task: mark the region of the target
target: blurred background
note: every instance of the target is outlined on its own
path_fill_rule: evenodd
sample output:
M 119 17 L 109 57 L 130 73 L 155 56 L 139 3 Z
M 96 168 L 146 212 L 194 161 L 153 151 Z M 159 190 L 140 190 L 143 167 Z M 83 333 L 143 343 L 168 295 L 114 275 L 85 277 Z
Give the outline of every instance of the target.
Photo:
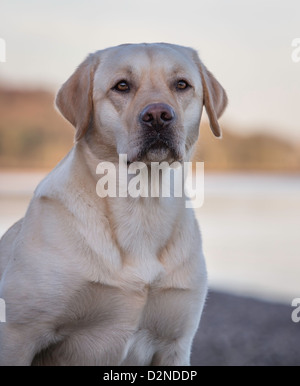
M 130 42 L 157 42 L 162 41 L 190 46 L 197 49 L 202 59 L 228 92 L 229 105 L 221 121 L 223 140 L 214 139 L 204 115 L 194 161 L 205 161 L 205 204 L 197 212 L 203 237 L 211 290 L 201 327 L 194 344 L 193 364 L 245 365 L 258 364 L 281 365 L 285 364 L 300 365 L 300 325 L 292 322 L 292 300 L 300 297 L 300 53 L 298 59 L 292 41 L 300 36 L 299 18 L 300 4 L 298 0 L 226 0 L 150 0 L 99 0 L 74 1 L 1 0 L 0 37 L 6 44 L 5 61 L 0 62 L 0 237 L 17 220 L 24 215 L 33 190 L 39 182 L 71 148 L 73 143 L 73 129 L 54 109 L 54 94 L 88 53 L 110 46 Z

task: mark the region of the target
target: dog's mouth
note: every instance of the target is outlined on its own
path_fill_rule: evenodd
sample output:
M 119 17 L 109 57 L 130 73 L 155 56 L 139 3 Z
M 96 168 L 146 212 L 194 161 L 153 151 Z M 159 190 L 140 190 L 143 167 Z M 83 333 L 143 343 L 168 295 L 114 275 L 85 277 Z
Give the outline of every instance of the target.
M 144 150 L 144 155 L 149 162 L 159 162 L 167 160 L 171 155 L 173 153 L 172 148 L 167 142 L 159 139 L 158 140 L 154 142 L 154 143 Z
M 158 133 L 155 135 L 149 136 L 144 139 L 141 147 L 133 161 L 139 161 L 147 163 L 154 162 L 161 162 L 166 161 L 170 163 L 175 161 L 179 161 L 183 158 L 178 151 L 175 139 Z

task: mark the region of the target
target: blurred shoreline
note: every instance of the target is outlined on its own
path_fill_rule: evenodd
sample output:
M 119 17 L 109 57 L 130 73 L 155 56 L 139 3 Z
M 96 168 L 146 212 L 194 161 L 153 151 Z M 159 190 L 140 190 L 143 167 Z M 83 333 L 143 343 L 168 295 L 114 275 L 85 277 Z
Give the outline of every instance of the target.
M 62 159 L 73 146 L 74 136 L 74 129 L 58 112 L 54 106 L 55 95 L 51 91 L 7 88 L 1 87 L 0 88 L 0 170 L 50 170 Z M 241 127 L 232 129 L 229 123 L 225 124 L 221 122 L 223 133 L 222 140 L 215 139 L 204 117 L 203 122 L 200 127 L 200 136 L 195 150 L 194 161 L 205 161 L 205 167 L 206 171 L 229 172 L 240 172 L 296 173 L 300 173 L 300 142 L 282 136 L 266 134 L 268 132 L 263 126 L 254 128 L 253 133 L 249 135 L 249 129 L 245 130 Z

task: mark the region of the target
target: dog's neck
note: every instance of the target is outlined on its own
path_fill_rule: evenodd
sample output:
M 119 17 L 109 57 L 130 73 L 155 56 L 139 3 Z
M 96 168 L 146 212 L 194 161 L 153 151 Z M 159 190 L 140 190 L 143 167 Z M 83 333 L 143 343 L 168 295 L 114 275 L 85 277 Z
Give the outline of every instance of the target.
M 82 189 L 94 190 L 95 205 L 103 207 L 116 241 L 119 245 L 120 250 L 124 252 L 124 259 L 138 258 L 150 259 L 150 255 L 157 255 L 165 246 L 173 233 L 177 223 L 185 217 L 186 210 L 184 197 L 132 197 L 129 191 L 127 196 L 106 197 L 101 199 L 96 195 L 97 186 L 100 177 L 97 173 L 97 168 L 99 163 L 108 161 L 96 158 L 89 148 L 86 143 L 82 142 L 76 144 L 73 150 L 72 161 L 72 165 L 84 165 L 86 172 Z M 116 170 L 119 171 L 119 157 L 115 163 L 111 157 L 109 162 L 116 166 Z M 137 238 L 143 240 L 143 243 L 136 243 Z M 92 210 L 87 207 L 87 211 Z

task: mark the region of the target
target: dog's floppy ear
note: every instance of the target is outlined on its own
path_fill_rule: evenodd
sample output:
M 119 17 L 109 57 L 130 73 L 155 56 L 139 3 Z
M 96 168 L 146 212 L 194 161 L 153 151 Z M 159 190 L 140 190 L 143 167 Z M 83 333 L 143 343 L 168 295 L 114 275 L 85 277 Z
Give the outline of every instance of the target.
M 210 127 L 212 131 L 216 137 L 221 137 L 221 130 L 218 122 L 218 118 L 222 115 L 228 103 L 228 99 L 225 91 L 223 88 L 213 75 L 204 65 L 200 60 L 199 63 L 199 67 L 202 81 L 203 91 L 203 99 L 207 114 L 209 119 Z
M 90 54 L 86 59 L 76 70 L 70 78 L 63 84 L 56 97 L 56 105 L 61 113 L 76 129 L 76 133 L 75 140 L 78 141 L 82 138 L 91 124 L 93 119 L 93 85 L 94 75 L 100 59 L 94 54 Z

